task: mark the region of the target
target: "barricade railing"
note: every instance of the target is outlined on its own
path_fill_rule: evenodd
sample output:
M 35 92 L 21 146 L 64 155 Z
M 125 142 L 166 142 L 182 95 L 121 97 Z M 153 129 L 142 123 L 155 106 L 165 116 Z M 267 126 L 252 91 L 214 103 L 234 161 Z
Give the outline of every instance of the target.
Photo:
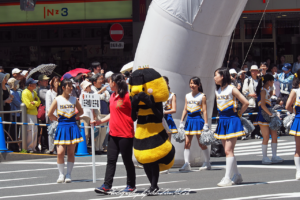
M 3 120 L 4 119 L 6 118 L 2 116 L 9 114 L 10 115 L 9 118 L 11 122 L 6 123 L 8 122 L 2 123 L 5 124 L 10 124 L 10 125 L 6 131 L 4 128 L 4 131 L 10 139 L 12 141 L 6 141 L 7 144 L 14 143 L 22 143 L 22 149 L 28 150 L 27 149 L 27 142 L 26 138 L 27 134 L 26 124 L 22 122 L 26 122 L 27 120 L 27 109 L 25 104 L 23 102 L 20 106 L 20 110 L 8 111 L 0 111 L 0 117 L 1 115 Z M 14 131 L 15 129 L 14 133 L 11 133 L 11 125 L 13 125 L 15 126 Z M 17 118 L 18 118 L 17 114 L 19 114 L 20 112 L 20 120 L 21 122 L 17 122 L 18 121 Z M 12 139 L 11 134 L 14 134 L 15 138 L 14 140 Z M 19 128 L 18 130 L 18 125 L 22 125 L 21 130 Z M 16 121 L 14 122 L 11 121 Z M 19 139 L 20 137 L 20 141 Z

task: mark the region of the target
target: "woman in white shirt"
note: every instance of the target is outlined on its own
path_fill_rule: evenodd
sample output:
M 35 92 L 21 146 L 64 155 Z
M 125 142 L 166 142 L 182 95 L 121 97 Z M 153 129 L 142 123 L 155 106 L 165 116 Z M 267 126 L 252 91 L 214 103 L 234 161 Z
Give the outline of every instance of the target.
M 46 118 L 46 123 L 51 123 L 54 122 L 50 120 L 48 116 L 48 112 L 52 103 L 56 97 L 57 95 L 57 89 L 59 85 L 60 81 L 60 78 L 57 76 L 55 76 L 51 79 L 50 84 L 50 90 L 47 91 L 46 96 L 46 100 L 45 98 L 46 104 L 46 113 L 45 111 Z M 54 135 L 48 135 L 49 150 L 45 153 L 53 153 L 54 149 Z M 57 118 L 57 114 L 55 110 L 54 114 Z

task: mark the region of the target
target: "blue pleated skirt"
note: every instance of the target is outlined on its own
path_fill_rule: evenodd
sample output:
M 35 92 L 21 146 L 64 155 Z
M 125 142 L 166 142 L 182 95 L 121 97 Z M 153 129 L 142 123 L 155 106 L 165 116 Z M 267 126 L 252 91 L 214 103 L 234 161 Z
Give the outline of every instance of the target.
M 201 116 L 200 112 L 196 112 L 198 113 L 188 113 L 188 116 L 186 121 L 184 130 L 186 135 L 201 135 L 201 134 L 203 130 L 204 125 L 204 121 L 202 117 Z
M 220 114 L 220 115 L 217 128 L 216 129 L 214 136 L 217 140 L 218 139 L 224 140 L 238 137 L 243 136 L 245 136 L 245 134 L 243 126 L 240 119 L 235 112 L 231 111 L 228 112 L 226 111 L 218 113 Z
M 291 128 L 289 132 L 290 135 L 296 136 L 300 136 L 300 116 L 296 116 L 292 124 Z
M 266 121 L 263 117 L 261 113 L 262 112 L 259 112 L 257 117 L 255 121 L 255 125 L 265 126 L 269 126 L 269 122 Z
M 175 123 L 173 119 L 171 114 L 165 114 L 164 117 L 172 134 L 178 133 L 178 131 Z
M 83 141 L 84 141 L 76 122 L 59 122 L 57 128 L 55 136 L 54 143 L 56 145 L 70 145 L 82 142 Z

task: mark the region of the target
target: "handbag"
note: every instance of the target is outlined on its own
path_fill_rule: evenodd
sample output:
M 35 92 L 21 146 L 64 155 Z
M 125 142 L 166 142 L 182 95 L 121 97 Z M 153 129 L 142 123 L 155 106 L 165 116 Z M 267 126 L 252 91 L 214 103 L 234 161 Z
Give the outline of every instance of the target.
M 38 111 L 37 118 L 42 121 L 45 121 L 45 106 L 42 104 L 40 104 L 39 108 L 38 106 Z

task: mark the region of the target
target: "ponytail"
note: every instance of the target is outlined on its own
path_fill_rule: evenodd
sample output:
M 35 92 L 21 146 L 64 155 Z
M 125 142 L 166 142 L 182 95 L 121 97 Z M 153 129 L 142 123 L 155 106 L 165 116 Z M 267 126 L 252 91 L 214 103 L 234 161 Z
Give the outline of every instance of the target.
M 62 95 L 63 94 L 63 90 L 62 87 L 66 87 L 68 85 L 72 85 L 72 81 L 69 79 L 64 79 L 59 85 L 57 91 L 57 96 Z
M 268 82 L 269 81 L 273 81 L 274 79 L 273 75 L 269 74 L 267 74 L 265 75 L 260 78 L 259 77 L 259 81 L 256 89 L 256 95 L 259 96 L 261 92 L 261 90 L 264 84 Z
M 127 92 L 128 91 L 128 87 L 126 81 L 125 82 L 125 77 L 120 73 L 116 73 L 111 76 L 111 81 L 116 83 L 118 87 L 118 93 L 121 98 L 123 98 Z
M 165 80 L 168 86 L 168 89 L 170 93 L 169 81 L 168 77 L 164 76 L 163 77 Z
M 200 78 L 198 77 L 192 77 L 189 82 L 190 83 L 192 79 L 195 85 L 196 84 L 198 87 L 198 91 L 202 93 L 203 93 L 203 89 Z
M 294 89 L 298 89 L 299 88 L 300 80 L 300 69 L 298 69 L 296 73 L 295 72 L 293 82 L 292 85 L 293 90 Z

